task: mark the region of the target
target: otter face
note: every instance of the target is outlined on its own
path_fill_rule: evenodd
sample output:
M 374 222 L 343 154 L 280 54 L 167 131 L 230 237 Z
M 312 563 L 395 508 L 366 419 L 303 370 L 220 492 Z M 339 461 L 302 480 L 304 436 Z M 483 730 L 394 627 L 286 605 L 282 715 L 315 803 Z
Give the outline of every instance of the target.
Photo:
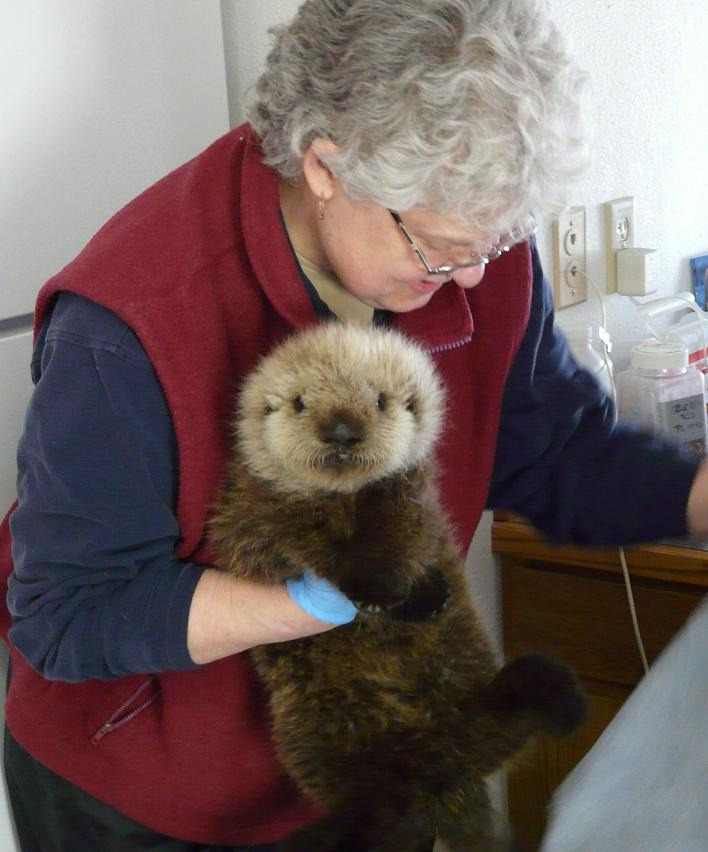
M 295 335 L 267 356 L 246 381 L 239 399 L 238 434 L 243 457 L 251 470 L 280 489 L 292 491 L 332 490 L 354 492 L 372 481 L 415 466 L 430 453 L 439 430 L 443 406 L 443 393 L 431 359 L 419 348 L 395 332 L 328 323 Z

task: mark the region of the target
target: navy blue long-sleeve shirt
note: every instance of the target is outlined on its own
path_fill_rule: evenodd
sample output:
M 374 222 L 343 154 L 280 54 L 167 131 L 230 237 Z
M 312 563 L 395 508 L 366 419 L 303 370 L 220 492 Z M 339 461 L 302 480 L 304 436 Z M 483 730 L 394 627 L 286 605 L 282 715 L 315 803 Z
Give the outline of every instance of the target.
M 554 542 L 593 545 L 624 545 L 686 535 L 686 500 L 700 460 L 686 458 L 683 451 L 669 441 L 644 434 L 625 424 L 615 424 L 615 405 L 589 373 L 577 366 L 564 336 L 555 325 L 552 297 L 534 246 L 532 253 L 533 273 L 533 295 L 528 327 L 506 382 L 493 476 L 488 499 L 488 507 L 515 511 L 528 518 Z
M 81 297 L 64 292 L 38 338 L 32 362 L 32 376 L 36 386 L 29 405 L 18 451 L 18 506 L 11 519 L 14 571 L 9 580 L 8 604 L 14 621 L 9 638 L 45 677 L 73 681 L 91 677 L 107 679 L 133 673 L 194 667 L 186 647 L 186 627 L 190 601 L 203 568 L 176 560 L 173 551 L 179 532 L 175 512 L 177 449 L 169 409 L 152 366 L 135 335 L 115 314 Z
M 186 645 L 188 610 L 203 567 L 176 560 L 173 550 L 179 533 L 175 513 L 177 447 L 170 414 L 154 370 L 133 332 L 113 313 L 78 296 L 64 292 L 38 338 L 31 367 L 35 387 L 18 453 L 18 507 L 12 518 L 14 572 L 10 579 L 8 601 L 14 623 L 9 638 L 46 678 L 70 681 L 194 667 Z M 495 468 L 487 505 L 521 512 L 557 542 L 572 540 L 592 544 L 631 542 L 685 534 L 685 503 L 698 464 L 656 440 L 613 425 L 614 407 L 591 377 L 577 367 L 562 336 L 554 328 L 551 298 L 534 250 L 534 292 L 530 324 L 507 381 Z

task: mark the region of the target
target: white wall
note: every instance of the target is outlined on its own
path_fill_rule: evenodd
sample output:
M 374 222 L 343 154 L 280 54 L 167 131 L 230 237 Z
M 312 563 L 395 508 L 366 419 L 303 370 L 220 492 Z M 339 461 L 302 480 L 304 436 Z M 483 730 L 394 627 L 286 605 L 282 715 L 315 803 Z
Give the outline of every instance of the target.
M 0 253 L 2 260 L 2 314 L 6 316 L 31 312 L 37 286 L 72 258 L 104 220 L 143 188 L 197 152 L 226 128 L 226 98 L 218 0 L 197 4 L 167 0 L 120 0 L 63 0 L 62 4 L 47 0 L 2 1 L 2 26 L 0 30 L 0 80 L 2 196 L 0 200 Z
M 300 0 L 259 0 L 258 4 L 247 0 L 221 0 L 226 61 L 229 104 L 232 127 L 244 121 L 243 95 L 256 80 L 263 66 L 270 42 L 267 32 L 268 28 L 274 25 L 286 22 L 293 16 L 300 4 Z
M 61 0 L 0 0 L 0 272 L 0 517 L 15 497 L 15 450 L 30 389 L 30 317 L 37 291 L 47 278 L 66 264 L 110 215 L 147 186 L 194 155 L 229 128 L 219 0 L 203 0 L 199 3 L 170 0 Z M 0 789 L 0 850 L 15 849 L 7 808 Z M 4 692 L 5 652 L 0 649 L 0 693 Z
M 568 202 L 587 207 L 588 271 L 604 291 L 602 202 L 626 195 L 635 196 L 635 245 L 658 249 L 658 296 L 691 289 L 688 257 L 708 251 L 708 52 L 705 41 L 708 30 L 708 3 L 703 0 L 605 0 L 549 0 L 553 16 L 561 28 L 579 63 L 590 72 L 593 82 L 594 156 L 591 168 L 578 183 Z M 608 300 L 610 333 L 617 339 L 645 336 L 645 331 L 637 322 L 635 309 L 629 298 L 613 294 Z M 591 294 L 587 303 L 558 313 L 559 325 L 599 324 L 597 301 Z M 547 224 L 541 230 L 539 243 L 545 268 L 551 273 L 550 228 Z

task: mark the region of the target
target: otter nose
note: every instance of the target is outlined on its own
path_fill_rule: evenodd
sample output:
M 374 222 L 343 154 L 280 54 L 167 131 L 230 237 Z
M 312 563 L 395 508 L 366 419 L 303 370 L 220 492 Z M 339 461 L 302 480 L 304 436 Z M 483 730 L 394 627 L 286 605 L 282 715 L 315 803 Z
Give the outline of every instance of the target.
M 347 424 L 343 423 L 339 423 L 328 435 L 328 440 L 335 443 L 349 444 L 361 439 L 355 436 Z
M 335 412 L 327 421 L 322 424 L 320 431 L 320 436 L 324 443 L 328 443 L 337 444 L 341 446 L 350 446 L 364 440 L 364 425 L 361 420 L 344 412 Z

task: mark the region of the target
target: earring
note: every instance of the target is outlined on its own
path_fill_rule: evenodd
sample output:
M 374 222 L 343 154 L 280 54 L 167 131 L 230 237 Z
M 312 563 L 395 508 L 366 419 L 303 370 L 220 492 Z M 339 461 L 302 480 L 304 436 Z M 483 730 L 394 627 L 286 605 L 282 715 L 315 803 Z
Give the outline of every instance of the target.
M 319 220 L 322 221 L 325 219 L 325 202 L 324 197 L 320 197 L 318 204 L 319 212 Z

